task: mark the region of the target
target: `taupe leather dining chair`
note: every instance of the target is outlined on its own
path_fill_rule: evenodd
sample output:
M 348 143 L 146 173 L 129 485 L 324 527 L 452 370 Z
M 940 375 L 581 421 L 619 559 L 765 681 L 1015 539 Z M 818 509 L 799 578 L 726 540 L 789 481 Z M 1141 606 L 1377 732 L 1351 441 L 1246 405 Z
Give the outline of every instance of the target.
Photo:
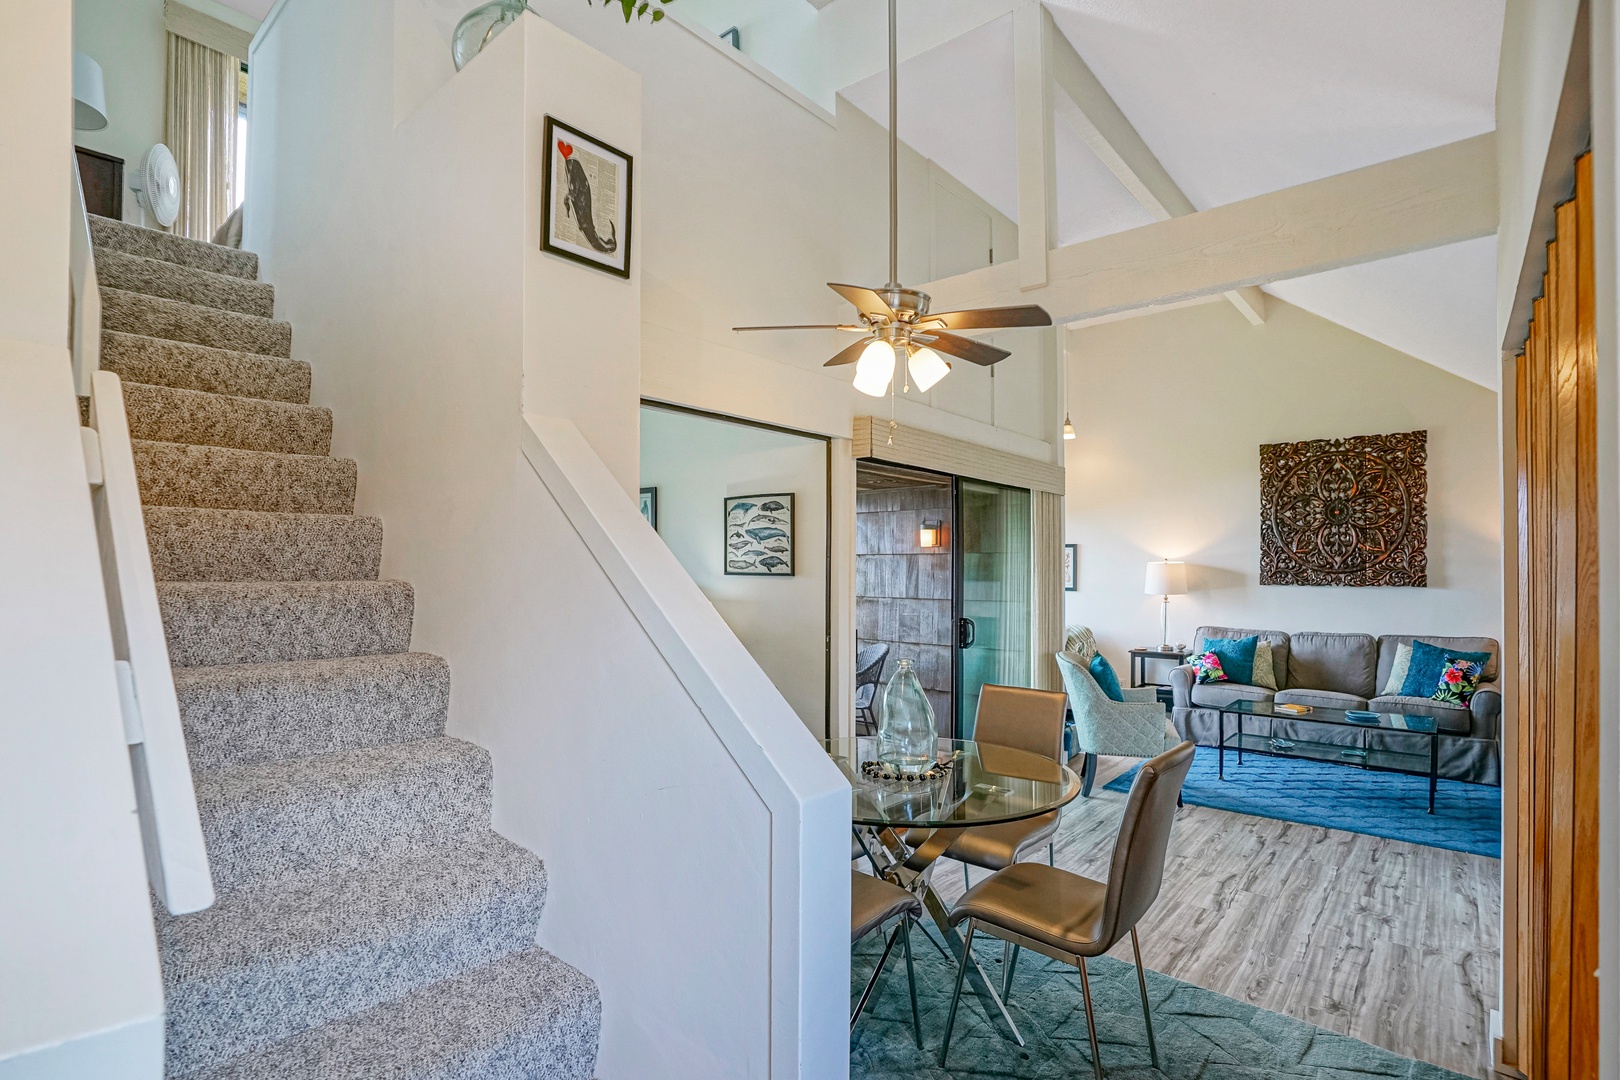
M 913 1019 L 914 1036 L 920 1050 L 922 1046 L 916 988 L 909 930 L 912 920 L 923 914 L 922 902 L 910 892 L 884 879 L 852 870 L 851 945 L 857 943 L 892 918 L 899 916 L 899 924 L 889 937 L 883 952 L 850 1018 L 851 1032 L 871 997 L 897 939 L 903 942 Z
M 1067 696 L 1063 692 L 990 684 L 984 685 L 981 691 L 973 734 L 975 742 L 1027 751 L 1061 763 Z M 1050 864 L 1054 861 L 1053 842 L 1061 812 L 1053 811 L 1033 818 L 963 830 L 943 855 L 963 863 L 965 886 L 972 885 L 967 872 L 969 864 L 994 871 L 1010 866 L 1026 853 L 1046 844 Z
M 1158 1061 L 1136 926 L 1160 894 L 1166 852 L 1179 794 L 1194 755 L 1194 743 L 1184 742 L 1144 763 L 1133 781 L 1116 842 L 1106 884 L 1067 871 L 1034 863 L 1013 864 L 970 889 L 951 911 L 950 924 L 967 922 L 961 959 L 940 1058 L 943 1067 L 976 930 L 1015 946 L 1006 966 L 1004 990 L 1009 987 L 1019 948 L 1028 948 L 1079 968 L 1091 1051 L 1096 1080 L 1103 1078 L 1086 959 L 1104 954 L 1128 933 L 1132 941 L 1153 1067 Z

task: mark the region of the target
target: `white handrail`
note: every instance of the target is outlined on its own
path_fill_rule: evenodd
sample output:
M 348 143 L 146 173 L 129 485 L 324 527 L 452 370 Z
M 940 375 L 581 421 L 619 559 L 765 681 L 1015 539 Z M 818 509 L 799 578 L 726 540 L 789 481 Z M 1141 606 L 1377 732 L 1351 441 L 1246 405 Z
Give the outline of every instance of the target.
M 117 374 L 99 370 L 101 313 L 88 220 L 76 165 L 73 170 L 70 263 L 73 303 L 71 347 L 76 391 L 90 398 L 90 421 L 84 443 L 109 613 L 125 732 L 136 794 L 147 873 L 153 890 L 173 915 L 208 908 L 215 898 L 156 591 L 121 384 Z
M 93 249 L 79 171 L 75 160 L 72 165 L 70 234 L 71 330 L 72 360 L 76 393 L 83 398 L 91 395 L 90 374 L 99 369 L 99 354 L 101 335 L 101 301 L 94 263 Z

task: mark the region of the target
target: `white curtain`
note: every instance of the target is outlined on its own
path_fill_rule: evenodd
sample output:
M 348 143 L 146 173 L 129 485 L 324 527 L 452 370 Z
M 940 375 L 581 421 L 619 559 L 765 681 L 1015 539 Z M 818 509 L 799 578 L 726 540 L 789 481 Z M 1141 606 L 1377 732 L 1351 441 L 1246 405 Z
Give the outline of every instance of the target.
M 233 189 L 235 172 L 240 60 L 169 32 L 167 39 L 166 109 L 165 142 L 175 156 L 180 176 L 180 211 L 171 229 L 180 235 L 208 241 L 234 207 Z

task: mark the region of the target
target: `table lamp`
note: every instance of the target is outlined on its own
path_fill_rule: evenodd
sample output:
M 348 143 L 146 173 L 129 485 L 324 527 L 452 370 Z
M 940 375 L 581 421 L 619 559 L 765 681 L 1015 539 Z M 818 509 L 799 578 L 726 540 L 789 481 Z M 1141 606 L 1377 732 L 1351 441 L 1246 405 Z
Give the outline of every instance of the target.
M 1168 610 L 1170 596 L 1186 594 L 1187 590 L 1186 563 L 1178 561 L 1165 560 L 1147 563 L 1144 593 L 1151 595 L 1160 595 L 1163 601 L 1160 649 L 1170 651 L 1175 646 L 1169 641 L 1168 628 Z

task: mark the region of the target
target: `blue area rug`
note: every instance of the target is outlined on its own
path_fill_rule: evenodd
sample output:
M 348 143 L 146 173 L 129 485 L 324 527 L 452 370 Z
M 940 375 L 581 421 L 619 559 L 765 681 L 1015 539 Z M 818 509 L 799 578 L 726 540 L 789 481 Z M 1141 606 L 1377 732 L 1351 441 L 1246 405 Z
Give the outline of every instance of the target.
M 1158 1069 L 1151 1065 L 1135 971 L 1131 965 L 1106 957 L 1088 962 L 1102 1062 L 1109 1080 L 1464 1080 L 1456 1073 L 1149 971 L 1148 989 L 1160 1058 Z M 851 1037 L 851 1080 L 961 1080 L 996 1077 L 1030 1080 L 1088 1080 L 1094 1076 L 1077 969 L 1026 951 L 1015 969 L 1010 1008 L 1027 1044 L 1021 1048 L 988 1019 L 983 1003 L 965 985 L 946 1065 L 937 1061 L 956 971 L 925 938 L 929 931 L 915 926 L 913 938 L 923 1049 L 914 1041 L 903 953 L 897 944 L 873 998 Z M 876 931 L 857 945 L 852 965 L 852 1007 L 884 946 L 884 934 Z M 1000 985 L 1001 942 L 979 935 L 974 949 L 992 979 Z
M 1217 753 L 1213 748 L 1199 747 L 1182 793 L 1187 804 L 1359 833 L 1496 858 L 1501 858 L 1501 793 L 1497 787 L 1440 779 L 1434 815 L 1427 814 L 1427 778 L 1310 761 L 1248 754 L 1240 766 L 1233 750 L 1226 754 L 1226 781 L 1217 778 Z M 1128 791 L 1138 765 L 1107 784 L 1106 791 Z

